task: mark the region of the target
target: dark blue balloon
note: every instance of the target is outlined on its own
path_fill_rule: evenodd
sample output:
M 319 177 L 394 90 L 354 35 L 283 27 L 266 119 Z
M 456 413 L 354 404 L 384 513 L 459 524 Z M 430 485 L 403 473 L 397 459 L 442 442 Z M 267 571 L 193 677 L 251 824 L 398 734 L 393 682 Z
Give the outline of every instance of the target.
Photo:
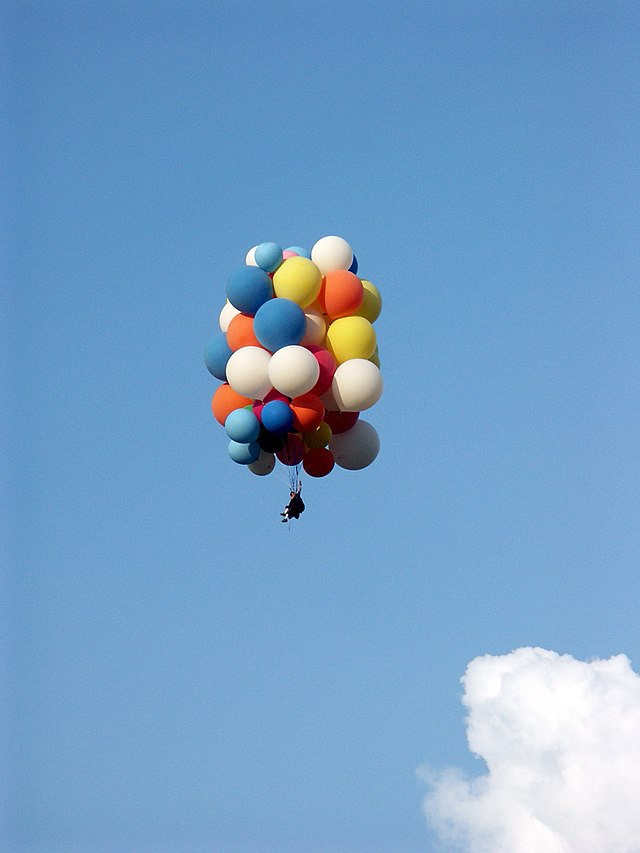
M 228 347 L 225 333 L 220 333 L 211 339 L 205 350 L 204 357 L 205 363 L 210 373 L 219 380 L 226 381 L 226 366 L 228 361 L 232 354 L 232 350 Z
M 306 329 L 306 317 L 301 307 L 291 300 L 279 296 L 264 303 L 256 312 L 253 325 L 255 335 L 263 347 L 272 352 L 286 346 L 299 344 L 305 335 Z
M 243 266 L 232 273 L 227 282 L 227 297 L 234 307 L 245 314 L 254 315 L 263 303 L 272 298 L 273 292 L 272 282 L 267 272 L 255 266 Z
M 288 403 L 281 400 L 272 400 L 263 406 L 261 414 L 262 426 L 274 435 L 281 435 L 287 433 L 291 428 L 293 424 L 293 412 Z
M 357 274 L 358 268 L 358 262 L 356 257 L 354 253 L 352 262 L 350 268 L 349 266 L 349 271 L 353 273 L 353 274 Z

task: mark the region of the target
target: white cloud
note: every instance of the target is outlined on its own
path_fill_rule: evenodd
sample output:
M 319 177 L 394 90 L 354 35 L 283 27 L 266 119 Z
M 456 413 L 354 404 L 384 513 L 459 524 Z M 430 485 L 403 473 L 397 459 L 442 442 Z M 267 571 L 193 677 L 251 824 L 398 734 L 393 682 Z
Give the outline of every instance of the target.
M 463 702 L 468 709 L 467 730 L 469 748 L 486 762 L 487 774 L 469 780 L 456 770 L 435 771 L 426 767 L 418 771 L 429 787 L 423 806 L 429 824 L 447 849 L 472 853 L 640 853 L 640 679 L 624 655 L 586 662 L 539 648 L 522 648 L 503 656 L 482 656 L 471 661 L 462 680 L 465 689 Z

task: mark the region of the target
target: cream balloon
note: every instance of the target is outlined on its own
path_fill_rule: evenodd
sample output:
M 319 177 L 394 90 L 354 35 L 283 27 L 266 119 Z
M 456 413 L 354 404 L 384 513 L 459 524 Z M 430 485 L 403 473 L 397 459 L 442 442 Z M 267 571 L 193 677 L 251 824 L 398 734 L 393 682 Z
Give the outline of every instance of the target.
M 261 476 L 267 475 L 273 471 L 275 467 L 276 461 L 275 455 L 264 450 L 261 450 L 258 459 L 254 462 L 248 465 L 249 470 L 256 475 Z
M 357 358 L 348 360 L 338 366 L 332 380 L 331 393 L 337 404 L 340 411 L 360 412 L 371 407 L 380 399 L 383 389 L 383 382 L 381 373 L 378 367 L 369 360 Z
M 329 272 L 340 269 L 348 270 L 353 262 L 353 252 L 351 247 L 347 241 L 338 236 L 325 236 L 315 243 L 311 251 L 311 259 L 320 270 L 323 275 Z
M 258 266 L 258 265 L 255 259 L 255 253 L 258 246 L 254 246 L 247 252 L 245 260 L 245 265 L 250 266 Z
M 269 381 L 273 387 L 281 393 L 292 398 L 306 393 L 312 389 L 318 380 L 320 370 L 318 362 L 312 353 L 303 346 L 291 345 L 277 350 L 271 357 L 268 372 Z
M 238 393 L 248 398 L 262 400 L 271 389 L 272 385 L 269 375 L 269 369 L 271 357 L 270 353 L 260 347 L 252 346 L 244 346 L 233 353 L 227 362 L 226 369 L 227 380 L 230 386 Z
M 377 432 L 373 426 L 366 421 L 359 419 L 352 428 L 345 432 L 332 436 L 328 446 L 334 456 L 335 462 L 341 468 L 351 470 L 360 470 L 371 464 L 378 455 L 380 447 L 380 440 Z
M 325 320 L 322 314 L 316 310 L 309 309 L 305 310 L 306 328 L 305 334 L 301 342 L 302 345 L 322 345 L 327 329 Z
M 228 300 L 220 312 L 219 319 L 219 325 L 222 332 L 226 333 L 229 325 L 231 321 L 237 314 L 242 313 L 236 308 Z

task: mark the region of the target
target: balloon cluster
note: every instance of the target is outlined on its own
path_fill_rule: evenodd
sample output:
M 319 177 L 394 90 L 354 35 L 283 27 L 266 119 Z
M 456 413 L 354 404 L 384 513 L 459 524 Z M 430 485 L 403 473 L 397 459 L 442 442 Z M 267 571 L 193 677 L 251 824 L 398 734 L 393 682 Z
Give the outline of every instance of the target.
M 358 263 L 349 244 L 339 236 L 327 236 L 317 241 L 310 252 L 300 247 L 283 248 L 272 242 L 263 243 L 249 250 L 244 263 L 227 280 L 227 301 L 219 315 L 220 331 L 205 349 L 205 364 L 212 375 L 223 382 L 213 394 L 212 413 L 228 434 L 228 455 L 257 475 L 266 475 L 274 469 L 277 461 L 297 470 L 299 465 L 312 477 L 327 476 L 335 465 L 355 471 L 371 464 L 379 452 L 380 443 L 376 429 L 359 415 L 378 401 L 383 391 L 374 323 L 381 311 L 381 296 L 373 283 L 357 275 Z

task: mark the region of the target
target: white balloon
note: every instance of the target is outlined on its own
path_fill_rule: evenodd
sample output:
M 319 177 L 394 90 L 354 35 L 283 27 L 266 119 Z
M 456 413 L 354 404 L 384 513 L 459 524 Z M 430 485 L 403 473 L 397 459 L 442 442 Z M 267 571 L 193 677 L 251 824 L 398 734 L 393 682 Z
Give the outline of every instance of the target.
M 247 252 L 245 260 L 245 265 L 250 266 L 258 266 L 258 265 L 255 259 L 255 252 L 258 246 L 254 246 Z
M 383 389 L 383 382 L 381 373 L 378 367 L 370 361 L 365 359 L 349 359 L 337 367 L 330 389 L 340 411 L 348 411 L 359 412 L 371 407 L 380 399 Z
M 380 440 L 377 432 L 371 424 L 359 418 L 352 428 L 345 432 L 334 435 L 329 443 L 329 448 L 334 455 L 335 463 L 340 467 L 350 470 L 359 470 L 366 467 L 372 463 L 378 455 L 380 447 Z
M 268 374 L 271 355 L 264 349 L 254 346 L 245 346 L 234 352 L 229 359 L 226 366 L 226 374 L 229 385 L 240 394 L 249 398 L 262 400 L 271 389 L 272 385 Z
M 340 237 L 336 236 L 326 236 L 316 242 L 311 251 L 311 259 L 319 268 L 324 276 L 328 272 L 341 269 L 348 270 L 353 261 L 353 252 L 351 247 L 347 241 Z
M 301 343 L 303 345 L 322 345 L 326 332 L 326 323 L 322 314 L 315 310 L 309 309 L 305 311 L 306 325 L 306 331 Z
M 276 463 L 276 459 L 274 454 L 261 449 L 258 459 L 254 462 L 249 464 L 248 467 L 251 472 L 259 476 L 266 476 L 274 470 Z
M 308 392 L 314 387 L 319 377 L 319 366 L 318 362 L 311 352 L 304 347 L 296 345 L 290 345 L 277 350 L 271 357 L 268 373 L 270 383 L 281 393 L 292 398 Z
M 228 300 L 220 312 L 219 319 L 219 324 L 221 331 L 226 333 L 231 320 L 241 312 L 236 308 L 235 308 Z

